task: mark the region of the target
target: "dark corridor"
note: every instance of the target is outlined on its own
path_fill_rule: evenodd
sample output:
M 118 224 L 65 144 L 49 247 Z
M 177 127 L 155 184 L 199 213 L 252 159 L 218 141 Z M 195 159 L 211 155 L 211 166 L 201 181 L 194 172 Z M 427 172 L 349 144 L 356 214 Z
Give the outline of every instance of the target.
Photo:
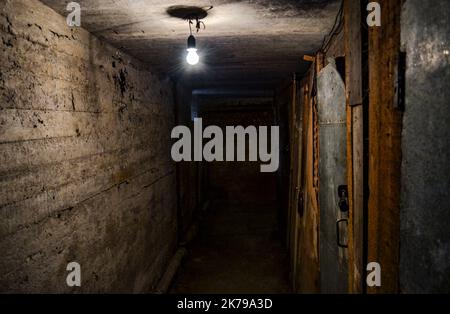
M 181 265 L 170 292 L 175 293 L 286 293 L 290 292 L 287 251 L 284 245 L 284 233 L 280 219 L 284 215 L 278 192 L 278 173 L 261 173 L 260 162 L 242 161 L 240 162 L 202 162 L 195 165 L 200 174 L 197 188 L 202 199 L 198 200 L 201 204 L 207 204 L 199 214 L 200 218 L 196 225 L 196 236 L 187 246 L 187 256 Z M 241 91 L 235 91 L 235 95 L 230 91 L 225 95 L 203 95 L 198 91 L 193 92 L 192 111 L 197 117 L 202 117 L 203 127 L 214 125 L 224 129 L 228 126 L 263 126 L 276 124 L 277 112 L 273 95 L 263 92 L 246 95 Z M 180 167 L 193 167 L 189 163 Z M 191 182 L 190 189 L 195 189 Z
M 205 293 L 334 294 L 369 294 L 450 293 L 450 105 L 450 0 L 47 0 L 0 0 L 0 294 L 166 294 L 167 300 L 179 294 Z

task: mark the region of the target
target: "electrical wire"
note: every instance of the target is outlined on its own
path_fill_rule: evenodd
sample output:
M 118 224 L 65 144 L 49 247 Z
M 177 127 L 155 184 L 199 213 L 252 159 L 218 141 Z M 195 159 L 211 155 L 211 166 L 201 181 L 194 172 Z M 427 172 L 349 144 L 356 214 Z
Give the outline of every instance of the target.
M 192 29 L 191 25 L 193 24 L 191 19 L 188 20 L 188 21 L 190 33 L 191 36 L 192 34 Z
M 330 46 L 332 38 L 337 35 L 342 31 L 343 27 L 343 12 L 344 0 L 342 0 L 340 8 L 335 18 L 335 20 L 332 28 L 328 35 L 324 37 L 321 48 L 320 49 L 321 52 L 326 53 L 328 50 Z
M 196 21 L 196 26 L 195 26 L 197 33 L 201 30 L 199 29 L 206 29 L 206 26 L 204 22 L 202 21 L 197 17 L 191 17 L 193 18 L 189 18 L 188 21 L 190 33 L 190 35 L 192 35 L 192 31 L 193 19 L 197 20 Z

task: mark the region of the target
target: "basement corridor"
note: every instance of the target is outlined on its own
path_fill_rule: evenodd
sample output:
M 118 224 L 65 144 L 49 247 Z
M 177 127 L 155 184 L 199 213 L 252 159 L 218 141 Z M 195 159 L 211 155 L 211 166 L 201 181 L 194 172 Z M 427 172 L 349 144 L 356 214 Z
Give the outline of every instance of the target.
M 286 251 L 281 241 L 281 235 L 276 222 L 276 204 L 225 204 L 221 202 L 215 202 L 207 212 L 200 223 L 199 234 L 188 247 L 188 254 L 175 279 L 170 293 L 192 294 L 203 293 L 211 294 L 218 293 L 230 294 L 237 293 L 257 294 L 274 293 L 287 293 L 291 292 L 288 277 L 288 261 Z
M 0 0 L 0 294 L 170 294 L 160 299 L 180 294 L 284 294 L 343 294 L 450 293 L 450 0 Z

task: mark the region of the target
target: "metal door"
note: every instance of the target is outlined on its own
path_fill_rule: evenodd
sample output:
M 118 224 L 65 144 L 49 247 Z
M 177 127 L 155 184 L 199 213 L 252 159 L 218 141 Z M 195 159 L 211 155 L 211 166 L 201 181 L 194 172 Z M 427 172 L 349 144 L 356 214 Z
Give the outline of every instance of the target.
M 320 71 L 317 78 L 317 91 L 319 130 L 319 197 L 320 219 L 320 283 L 322 293 L 346 293 L 348 288 L 347 269 L 347 227 L 348 209 L 346 197 L 346 112 L 345 84 L 336 68 L 334 59 L 329 59 L 329 64 Z

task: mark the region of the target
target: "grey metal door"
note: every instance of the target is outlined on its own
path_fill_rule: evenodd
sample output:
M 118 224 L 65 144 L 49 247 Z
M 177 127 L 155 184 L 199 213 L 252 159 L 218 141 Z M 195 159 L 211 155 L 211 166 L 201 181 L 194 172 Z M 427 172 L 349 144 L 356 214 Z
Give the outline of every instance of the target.
M 318 115 L 319 125 L 319 197 L 320 219 L 320 255 L 321 289 L 322 293 L 346 293 L 348 285 L 347 272 L 347 232 L 348 214 L 345 201 L 346 183 L 346 112 L 345 84 L 336 68 L 334 59 L 329 59 L 329 64 L 320 71 L 317 78 Z

